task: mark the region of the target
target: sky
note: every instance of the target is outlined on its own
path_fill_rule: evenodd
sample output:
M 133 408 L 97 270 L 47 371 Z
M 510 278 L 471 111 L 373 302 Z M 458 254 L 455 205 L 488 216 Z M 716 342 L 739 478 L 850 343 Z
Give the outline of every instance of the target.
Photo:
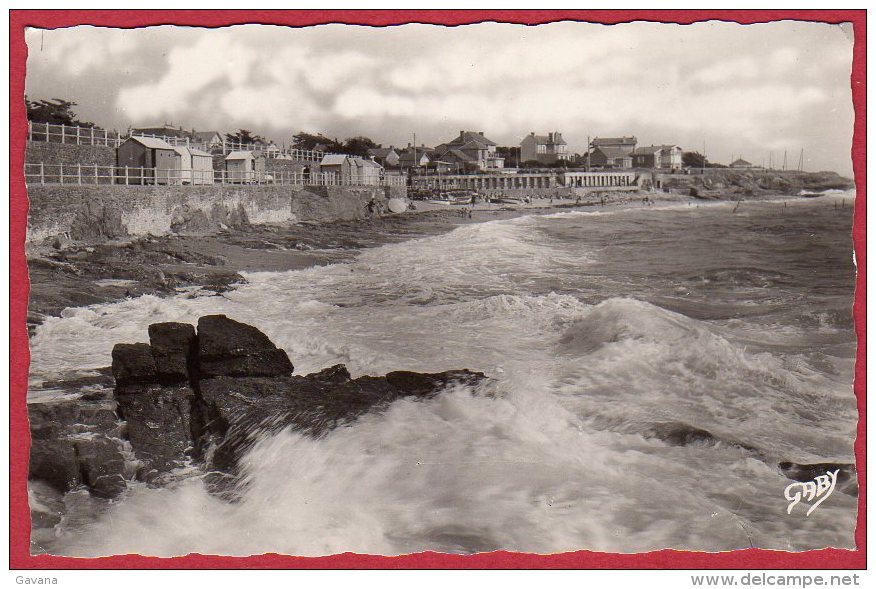
M 788 21 L 751 25 L 714 21 L 689 25 L 638 23 L 611 25 L 563 22 L 534 26 L 488 23 L 451 27 L 415 24 L 382 28 L 336 24 L 301 28 L 249 24 L 218 29 L 169 26 L 129 29 L 78 27 L 51 30 L 29 29 L 26 92 L 30 99 L 63 98 L 77 102 L 79 118 L 110 129 L 171 124 L 202 130 L 234 131 L 245 127 L 279 143 L 290 142 L 293 134 L 303 130 L 341 139 L 362 134 L 384 145 L 404 146 L 414 141 L 432 146 L 455 138 L 461 129 L 479 131 L 500 145 L 515 146 L 530 132 L 561 131 L 572 152 L 585 153 L 588 137 L 637 136 L 639 145 L 676 144 L 724 164 L 739 156 L 757 165 L 769 162 L 770 152 L 780 167 L 787 151 L 788 168 L 796 168 L 803 149 L 803 168 L 851 174 L 850 150 L 854 118 L 850 86 L 852 35 L 850 26 Z

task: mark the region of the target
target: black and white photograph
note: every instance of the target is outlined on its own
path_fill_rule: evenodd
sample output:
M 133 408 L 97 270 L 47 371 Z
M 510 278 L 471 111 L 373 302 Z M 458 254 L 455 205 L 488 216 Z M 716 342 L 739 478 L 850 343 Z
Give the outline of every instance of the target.
M 856 35 L 851 24 L 786 19 L 747 25 L 720 19 L 682 24 L 639 21 L 610 24 L 565 20 L 530 26 L 510 23 L 280 26 L 275 25 L 28 28 L 25 85 L 29 368 L 28 377 L 30 554 L 93 558 L 112 555 L 369 555 L 592 552 L 634 554 L 666 549 L 718 553 L 754 548 L 790 552 L 854 548 L 858 508 L 855 296 L 852 59 Z

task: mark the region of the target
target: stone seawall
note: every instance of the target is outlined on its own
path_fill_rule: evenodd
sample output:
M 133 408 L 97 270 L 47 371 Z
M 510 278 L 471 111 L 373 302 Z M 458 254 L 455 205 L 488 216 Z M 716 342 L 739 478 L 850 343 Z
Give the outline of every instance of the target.
M 116 161 L 115 148 L 99 145 L 82 145 L 29 141 L 26 150 L 26 162 L 30 164 L 38 164 L 42 163 L 48 166 L 54 166 L 61 165 L 74 167 L 78 164 L 82 166 L 114 166 Z
M 174 233 L 192 233 L 209 234 L 218 230 L 221 224 L 228 226 L 293 223 L 302 221 L 323 222 L 363 218 L 370 198 L 381 200 L 407 196 L 405 187 L 307 187 L 272 185 L 262 186 L 138 186 L 132 187 L 108 185 L 89 186 L 51 185 L 28 186 L 29 209 L 27 241 L 33 243 L 64 236 L 76 241 L 93 241 L 150 235 L 164 235 Z

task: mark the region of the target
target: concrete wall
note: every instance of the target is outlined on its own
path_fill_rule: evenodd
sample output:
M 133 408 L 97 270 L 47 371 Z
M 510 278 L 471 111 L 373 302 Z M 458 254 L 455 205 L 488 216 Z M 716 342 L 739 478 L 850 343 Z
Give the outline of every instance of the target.
M 231 226 L 359 219 L 365 215 L 367 202 L 373 197 L 382 200 L 407 194 L 404 187 L 342 187 L 248 186 L 101 186 L 38 185 L 29 187 L 28 242 L 37 242 L 64 235 L 80 242 L 148 235 L 163 235 L 171 233 L 211 233 L 217 231 L 220 223 Z

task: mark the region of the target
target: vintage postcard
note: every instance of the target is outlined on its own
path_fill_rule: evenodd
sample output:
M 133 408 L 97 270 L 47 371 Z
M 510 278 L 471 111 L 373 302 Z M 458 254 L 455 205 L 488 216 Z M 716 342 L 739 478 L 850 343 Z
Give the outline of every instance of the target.
M 503 566 L 496 555 L 514 553 L 585 568 L 673 549 L 680 564 L 707 553 L 728 567 L 739 553 L 794 568 L 810 550 L 823 568 L 861 566 L 859 424 L 864 385 L 859 346 L 864 302 L 855 313 L 856 265 L 853 225 L 864 210 L 855 166 L 863 166 L 863 134 L 855 135 L 856 106 L 863 109 L 862 12 L 720 18 L 680 11 L 649 19 L 511 13 L 426 15 L 285 13 L 249 20 L 245 13 L 82 15 L 62 11 L 19 15 L 22 75 L 13 90 L 13 173 L 22 186 L 12 197 L 29 284 L 15 328 L 30 362 L 13 393 L 29 444 L 20 455 L 20 508 L 30 522 L 19 562 L 65 565 L 71 557 L 276 555 L 277 566 L 297 566 L 283 557 L 392 556 L 437 553 L 452 567 L 459 555 L 483 555 L 482 566 Z

